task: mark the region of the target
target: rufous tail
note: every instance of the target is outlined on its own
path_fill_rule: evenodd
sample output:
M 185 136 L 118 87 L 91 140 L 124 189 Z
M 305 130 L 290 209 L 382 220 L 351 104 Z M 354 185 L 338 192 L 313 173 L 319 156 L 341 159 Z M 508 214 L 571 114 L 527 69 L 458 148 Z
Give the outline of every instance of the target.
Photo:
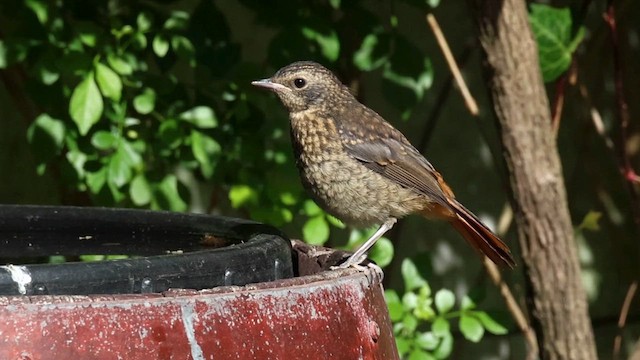
M 515 262 L 507 245 L 504 243 L 472 213 L 455 200 L 450 200 L 451 208 L 455 213 L 455 217 L 450 218 L 449 221 L 454 227 L 467 241 L 471 245 L 476 249 L 484 254 L 495 263 L 499 265 L 507 266 L 511 268 L 515 267 Z

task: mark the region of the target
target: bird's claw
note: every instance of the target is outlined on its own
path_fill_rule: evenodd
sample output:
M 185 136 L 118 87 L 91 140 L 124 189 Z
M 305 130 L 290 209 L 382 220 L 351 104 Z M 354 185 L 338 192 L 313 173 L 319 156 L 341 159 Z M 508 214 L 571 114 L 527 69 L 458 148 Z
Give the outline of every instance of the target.
M 360 271 L 364 271 L 368 266 L 366 266 L 360 265 L 367 259 L 366 254 L 364 254 L 354 259 L 353 256 L 349 257 L 345 262 L 341 264 L 336 266 L 333 266 L 329 269 L 333 270 L 342 269 L 353 268 Z

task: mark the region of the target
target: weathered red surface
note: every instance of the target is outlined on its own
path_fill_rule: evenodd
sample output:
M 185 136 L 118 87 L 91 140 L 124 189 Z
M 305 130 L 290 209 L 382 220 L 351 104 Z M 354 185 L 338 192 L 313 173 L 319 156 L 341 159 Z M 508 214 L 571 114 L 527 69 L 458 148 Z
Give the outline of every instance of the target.
M 0 359 L 259 359 L 397 359 L 397 352 L 383 295 L 380 275 L 372 269 L 358 271 L 350 269 L 323 273 L 270 283 L 199 291 L 175 291 L 159 295 L 0 297 Z

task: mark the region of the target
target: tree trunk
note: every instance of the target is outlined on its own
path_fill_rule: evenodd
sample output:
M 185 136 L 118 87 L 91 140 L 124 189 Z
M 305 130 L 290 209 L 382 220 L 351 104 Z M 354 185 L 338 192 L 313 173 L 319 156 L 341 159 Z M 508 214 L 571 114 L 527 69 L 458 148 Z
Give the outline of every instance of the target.
M 480 29 L 479 37 L 484 50 L 490 90 L 501 135 L 504 157 L 508 171 L 512 200 L 524 264 L 528 306 L 539 345 L 540 357 L 544 359 L 596 359 L 596 349 L 588 312 L 586 296 L 581 283 L 580 270 L 559 157 L 552 125 L 550 110 L 538 62 L 537 47 L 529 26 L 525 0 L 469 0 Z

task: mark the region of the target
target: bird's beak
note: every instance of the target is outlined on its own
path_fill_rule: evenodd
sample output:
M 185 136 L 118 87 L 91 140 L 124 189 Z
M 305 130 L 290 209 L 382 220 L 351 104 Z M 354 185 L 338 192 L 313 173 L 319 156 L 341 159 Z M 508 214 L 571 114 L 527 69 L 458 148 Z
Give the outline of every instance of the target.
M 273 91 L 276 92 L 282 91 L 287 89 L 287 87 L 281 84 L 270 81 L 272 80 L 268 78 L 251 82 L 252 85 L 268 89 Z

